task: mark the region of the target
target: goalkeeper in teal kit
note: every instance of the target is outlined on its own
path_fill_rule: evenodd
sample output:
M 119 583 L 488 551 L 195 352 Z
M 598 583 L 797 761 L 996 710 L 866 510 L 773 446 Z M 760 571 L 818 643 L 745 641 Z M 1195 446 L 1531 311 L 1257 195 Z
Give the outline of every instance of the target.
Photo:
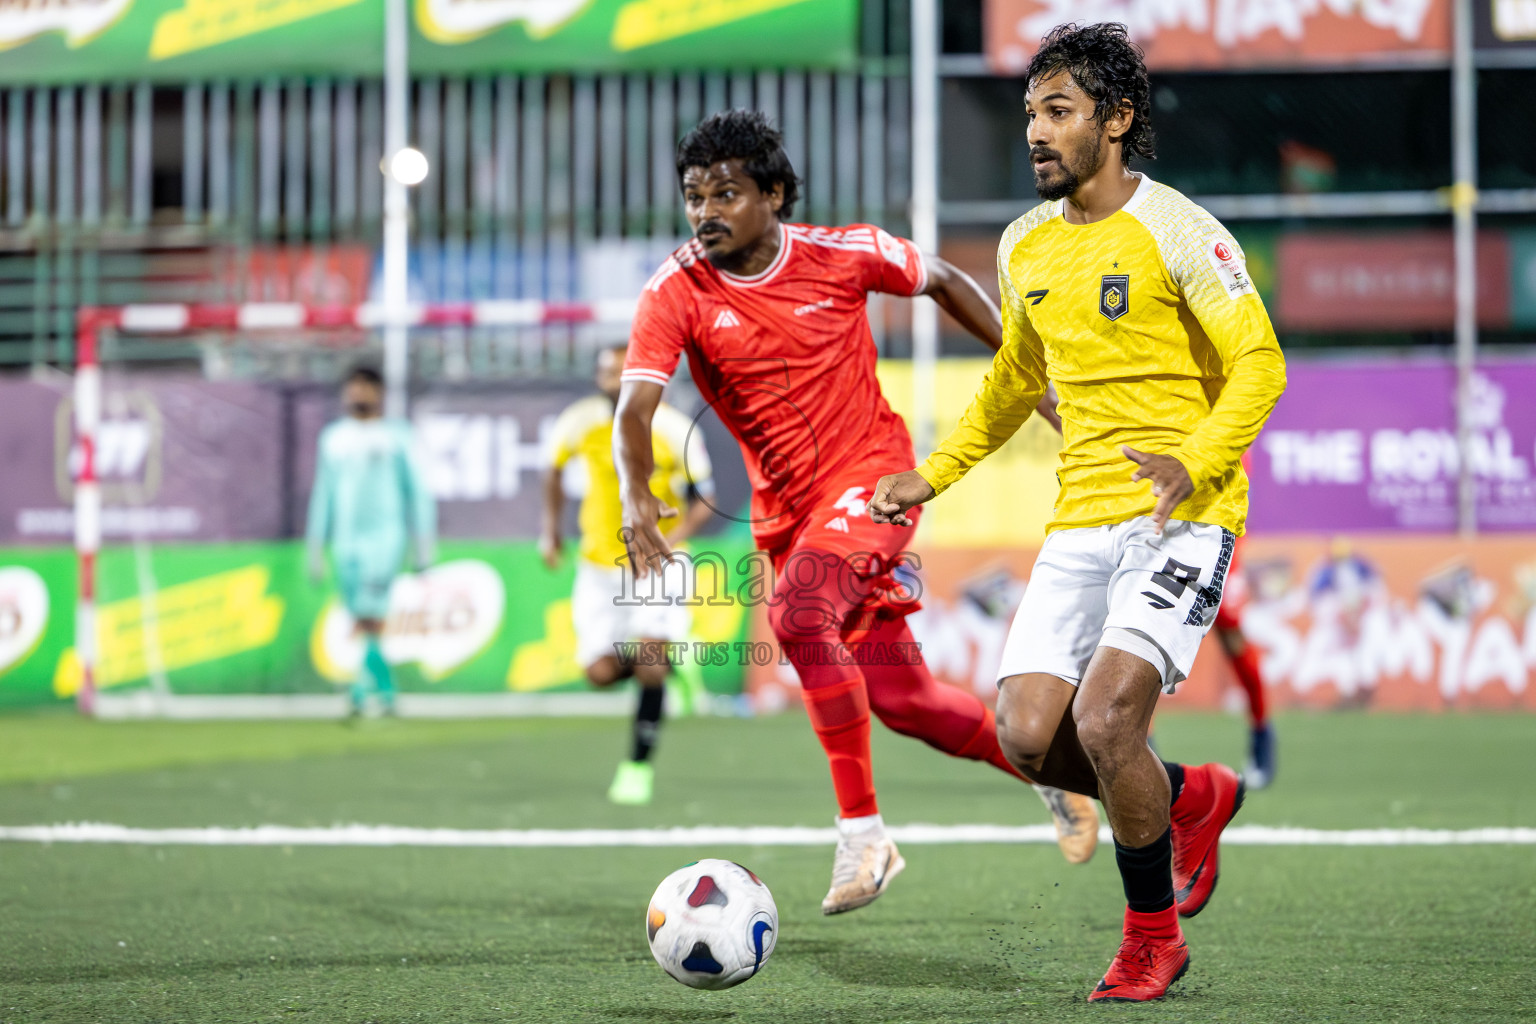
M 414 462 L 410 425 L 382 418 L 383 386 L 379 373 L 363 366 L 351 371 L 341 391 L 346 416 L 324 428 L 319 439 L 315 480 L 309 507 L 307 534 L 311 575 L 318 583 L 324 576 L 324 546 L 328 543 L 343 601 L 364 641 L 364 655 L 357 679 L 351 688 L 352 714 L 361 716 L 370 688 L 376 691 L 385 714 L 394 713 L 394 685 L 380 644 L 387 616 L 390 587 L 409 553 L 418 571 L 431 564 L 435 527 L 435 505 Z

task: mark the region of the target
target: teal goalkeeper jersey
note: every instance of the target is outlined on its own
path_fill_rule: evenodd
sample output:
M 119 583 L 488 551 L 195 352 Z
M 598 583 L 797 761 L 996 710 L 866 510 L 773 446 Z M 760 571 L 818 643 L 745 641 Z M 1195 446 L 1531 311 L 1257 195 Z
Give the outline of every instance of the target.
M 380 419 L 360 420 L 348 417 L 325 427 L 319 438 L 316 476 L 309 507 L 307 538 L 312 552 L 329 543 L 336 557 L 359 559 L 376 565 L 379 572 L 398 572 L 408 539 L 415 539 L 418 559 L 429 562 L 435 531 L 435 504 L 413 457 L 411 429 L 407 423 Z

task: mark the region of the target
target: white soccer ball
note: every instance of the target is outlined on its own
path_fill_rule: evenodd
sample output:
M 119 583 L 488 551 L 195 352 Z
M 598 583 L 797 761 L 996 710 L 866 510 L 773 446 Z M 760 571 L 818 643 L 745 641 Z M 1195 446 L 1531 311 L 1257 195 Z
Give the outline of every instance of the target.
M 678 982 L 699 989 L 725 989 L 753 977 L 769 959 L 775 947 L 778 928 L 777 908 L 768 887 L 750 871 L 733 861 L 706 859 L 685 866 L 663 879 L 651 899 L 647 913 L 646 928 L 651 951 L 662 968 Z

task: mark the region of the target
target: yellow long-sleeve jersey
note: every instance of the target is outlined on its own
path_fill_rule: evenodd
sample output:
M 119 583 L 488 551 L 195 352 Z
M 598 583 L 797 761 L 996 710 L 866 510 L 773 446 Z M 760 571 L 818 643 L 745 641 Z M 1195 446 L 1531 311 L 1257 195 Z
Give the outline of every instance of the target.
M 997 255 L 1005 342 L 956 429 L 917 470 L 940 493 L 1017 432 L 1051 381 L 1057 386 L 1063 434 L 1057 504 L 1048 531 L 1116 523 L 1151 512 L 1156 503 L 1148 481 L 1131 481 L 1137 467 L 1122 454 L 1120 446 L 1175 456 L 1186 468 L 1194 485 L 1194 494 L 1174 511 L 1173 518 L 1220 525 L 1241 535 L 1246 517 L 1248 483 L 1240 462 L 1285 387 L 1284 359 L 1237 243 L 1216 219 L 1175 190 L 1143 177 L 1130 202 L 1108 218 L 1086 225 L 1072 225 L 1062 216 L 1062 201 L 1044 202 L 1013 223 L 1004 234 Z
M 578 553 L 590 563 L 608 568 L 625 562 L 628 553 L 621 537 L 622 517 L 619 481 L 614 461 L 612 441 L 614 402 L 603 395 L 593 395 L 571 404 L 558 416 L 548 438 L 548 461 L 559 470 L 575 457 L 581 460 L 585 473 L 578 519 L 581 536 Z M 652 423 L 653 473 L 649 485 L 660 502 L 682 511 L 691 488 L 708 497 L 713 495 L 712 467 L 701 433 L 686 415 L 664 402 L 657 407 Z M 658 527 L 665 535 L 679 523 L 678 516 L 659 520 Z

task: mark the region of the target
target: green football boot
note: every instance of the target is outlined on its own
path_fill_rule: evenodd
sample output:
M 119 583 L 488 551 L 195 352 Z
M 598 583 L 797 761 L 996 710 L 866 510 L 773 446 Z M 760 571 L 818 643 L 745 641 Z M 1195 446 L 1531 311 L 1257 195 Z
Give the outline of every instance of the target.
M 654 767 L 648 762 L 624 761 L 620 763 L 607 795 L 609 802 L 622 805 L 647 805 L 652 801 L 654 782 Z

